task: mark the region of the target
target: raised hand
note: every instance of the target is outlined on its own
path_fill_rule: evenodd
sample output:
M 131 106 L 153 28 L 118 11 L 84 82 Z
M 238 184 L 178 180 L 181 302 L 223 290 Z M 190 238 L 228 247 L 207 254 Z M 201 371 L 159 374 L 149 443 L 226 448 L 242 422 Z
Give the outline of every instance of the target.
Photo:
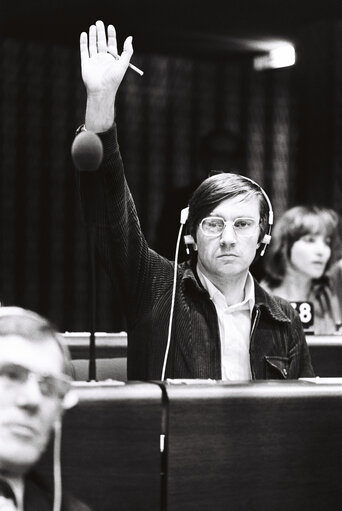
M 133 53 L 132 42 L 132 37 L 127 37 L 123 46 L 123 51 L 120 56 L 117 49 L 116 32 L 113 25 L 109 25 L 106 32 L 105 27 L 102 21 L 97 21 L 95 25 L 91 25 L 89 29 L 89 37 L 86 32 L 82 32 L 80 39 L 80 49 L 82 78 L 87 91 L 86 127 L 95 131 L 103 131 L 107 129 L 112 125 L 114 117 L 114 105 L 116 93 L 125 74 L 129 64 L 130 59 Z
M 86 32 L 82 32 L 80 39 L 80 51 L 81 59 L 82 77 L 88 93 L 95 93 L 110 90 L 116 92 L 128 67 L 129 61 L 133 53 L 132 42 L 132 37 L 128 37 L 125 41 L 122 53 L 120 57 L 117 50 L 116 32 L 113 25 L 109 25 L 107 30 L 108 38 L 106 35 L 105 28 L 102 21 L 97 21 L 95 25 L 91 25 L 89 29 L 89 39 Z
M 90 26 L 89 31 L 89 39 L 86 32 L 83 32 L 80 37 L 80 48 L 82 77 L 87 90 L 88 94 L 109 91 L 116 93 L 126 71 L 131 57 L 133 53 L 132 42 L 132 37 L 129 37 L 125 40 L 122 54 L 118 55 L 116 36 L 116 32 L 113 25 L 109 25 L 107 29 L 107 37 L 104 25 L 102 21 L 97 21 L 95 25 Z

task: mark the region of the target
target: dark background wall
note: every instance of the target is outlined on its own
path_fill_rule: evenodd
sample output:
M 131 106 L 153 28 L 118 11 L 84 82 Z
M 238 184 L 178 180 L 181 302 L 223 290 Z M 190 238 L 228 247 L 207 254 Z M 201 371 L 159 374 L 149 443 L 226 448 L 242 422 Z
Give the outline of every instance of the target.
M 307 71 L 298 79 L 303 66 L 259 72 L 252 69 L 252 54 L 209 50 L 205 52 L 153 51 L 146 44 L 143 52 L 137 43 L 133 62 L 145 71 L 143 79 L 129 69 L 119 93 L 117 111 L 120 143 L 129 183 L 135 198 L 144 231 L 150 244 L 171 256 L 169 247 L 162 248 L 160 232 L 171 233 L 178 221 L 178 211 L 171 211 L 160 225 L 164 202 L 182 189 L 188 190 L 210 170 L 204 165 L 203 148 L 206 140 L 220 132 L 237 139 L 238 157 L 224 154 L 228 163 L 264 186 L 272 199 L 276 216 L 297 201 L 316 200 L 338 208 L 339 198 L 335 184 L 339 179 L 338 163 L 339 151 L 334 149 L 331 180 L 324 196 L 320 192 L 323 178 L 315 182 L 311 180 L 306 163 L 310 150 L 315 161 L 313 145 L 306 152 L 300 144 L 310 109 L 303 110 L 303 92 L 297 83 L 304 85 L 304 95 L 310 91 L 310 82 L 306 82 Z M 59 32 L 58 40 L 51 40 L 44 31 L 44 38 L 3 32 L 0 42 L 0 240 L 0 291 L 4 303 L 21 305 L 38 311 L 52 319 L 61 330 L 80 331 L 89 329 L 89 263 L 87 239 L 78 200 L 70 149 L 76 127 L 83 122 L 85 95 L 81 80 L 78 50 L 78 33 L 73 40 Z M 116 331 L 126 328 L 116 291 L 110 289 L 104 271 L 98 266 L 97 310 L 97 331 Z M 340 102 L 336 94 L 328 110 L 332 121 L 336 120 L 334 109 Z M 336 81 L 331 78 L 324 84 L 324 93 L 328 95 Z M 336 38 L 332 43 L 335 50 L 329 69 L 336 69 Z M 321 177 L 324 172 L 325 159 L 316 172 Z M 304 61 L 309 70 L 317 66 Z M 309 197 L 303 182 L 311 187 Z M 43 18 L 38 23 L 45 27 Z

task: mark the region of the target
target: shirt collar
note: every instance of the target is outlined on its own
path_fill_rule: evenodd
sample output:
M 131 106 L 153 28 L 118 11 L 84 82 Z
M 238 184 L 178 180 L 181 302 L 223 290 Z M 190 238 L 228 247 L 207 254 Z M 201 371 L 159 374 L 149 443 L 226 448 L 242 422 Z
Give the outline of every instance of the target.
M 250 272 L 248 272 L 244 289 L 244 299 L 239 303 L 228 306 L 224 296 L 221 292 L 201 271 L 197 264 L 197 268 L 196 268 L 198 276 L 203 286 L 208 292 L 210 297 L 214 304 L 221 308 L 226 309 L 228 308 L 230 311 L 239 310 L 249 309 L 251 315 L 255 304 L 255 291 L 254 280 Z
M 1 477 L 6 480 L 11 487 L 14 493 L 17 503 L 17 509 L 18 511 L 22 511 L 23 509 L 24 484 L 23 478 L 19 477 L 14 477 L 6 475 L 1 474 Z

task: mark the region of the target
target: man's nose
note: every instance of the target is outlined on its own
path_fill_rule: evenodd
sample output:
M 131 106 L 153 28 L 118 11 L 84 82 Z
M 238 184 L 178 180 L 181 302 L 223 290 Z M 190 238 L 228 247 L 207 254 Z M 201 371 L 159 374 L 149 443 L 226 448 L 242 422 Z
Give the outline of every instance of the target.
M 43 397 L 40 388 L 39 383 L 36 378 L 31 375 L 25 382 L 23 382 L 17 392 L 17 396 L 16 401 L 17 405 L 24 408 L 35 409 L 41 404 Z
M 223 244 L 229 244 L 236 243 L 237 237 L 237 236 L 232 223 L 227 222 L 222 232 L 220 239 L 220 243 Z

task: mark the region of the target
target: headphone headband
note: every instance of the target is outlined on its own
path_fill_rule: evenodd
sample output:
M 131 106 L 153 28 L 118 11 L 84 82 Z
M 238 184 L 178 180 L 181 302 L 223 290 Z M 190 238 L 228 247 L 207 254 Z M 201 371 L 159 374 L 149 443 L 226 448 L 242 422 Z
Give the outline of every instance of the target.
M 242 177 L 253 184 L 258 187 L 258 188 L 262 194 L 268 206 L 269 211 L 268 220 L 268 224 L 272 226 L 273 224 L 274 218 L 272 205 L 270 200 L 267 194 L 263 188 L 257 183 L 253 180 L 252 179 L 245 176 L 240 176 Z

